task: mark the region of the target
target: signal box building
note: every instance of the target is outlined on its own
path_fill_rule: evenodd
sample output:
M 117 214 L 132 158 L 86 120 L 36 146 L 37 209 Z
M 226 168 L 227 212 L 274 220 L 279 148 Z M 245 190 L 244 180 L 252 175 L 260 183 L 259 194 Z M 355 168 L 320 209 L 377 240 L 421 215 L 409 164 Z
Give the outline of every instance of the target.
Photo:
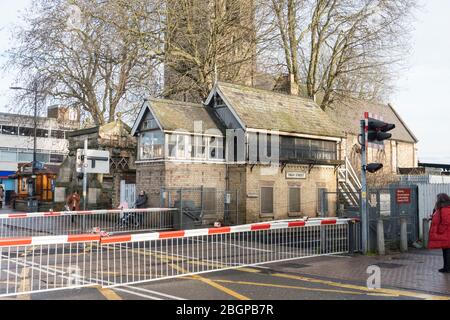
M 365 111 L 382 114 L 385 121 L 392 121 L 397 127 L 393 132 L 393 139 L 385 142 L 383 161 L 386 171 L 392 174 L 400 167 L 417 166 L 415 138 L 390 106 L 376 105 L 361 105 L 355 101 L 333 111 L 324 112 L 314 101 L 296 96 L 232 84 L 218 82 L 205 102 L 196 104 L 176 101 L 151 99 L 144 103 L 131 132 L 138 140 L 136 168 L 137 189 L 146 191 L 150 196 L 150 206 L 168 205 L 166 190 L 172 188 L 200 188 L 220 197 L 224 190 L 237 196 L 227 200 L 221 199 L 216 200 L 238 209 L 239 214 L 233 222 L 246 223 L 303 216 L 335 216 L 345 203 L 351 204 L 351 191 L 357 187 L 357 180 L 353 185 L 350 176 L 358 180 L 358 150 L 355 146 L 359 128 L 359 121 Z M 377 158 L 377 153 L 369 156 L 370 160 Z M 212 211 L 211 221 L 217 219 Z

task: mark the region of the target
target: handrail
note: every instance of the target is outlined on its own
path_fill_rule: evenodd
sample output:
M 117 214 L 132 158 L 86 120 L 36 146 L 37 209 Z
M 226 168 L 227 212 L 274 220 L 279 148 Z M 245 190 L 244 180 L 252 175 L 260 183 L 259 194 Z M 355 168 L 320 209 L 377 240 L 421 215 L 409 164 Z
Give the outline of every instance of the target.
M 351 163 L 348 158 L 347 156 L 346 158 L 346 166 L 347 170 L 350 174 L 351 178 L 353 179 L 357 186 L 357 187 L 361 189 L 362 187 L 362 185 Z

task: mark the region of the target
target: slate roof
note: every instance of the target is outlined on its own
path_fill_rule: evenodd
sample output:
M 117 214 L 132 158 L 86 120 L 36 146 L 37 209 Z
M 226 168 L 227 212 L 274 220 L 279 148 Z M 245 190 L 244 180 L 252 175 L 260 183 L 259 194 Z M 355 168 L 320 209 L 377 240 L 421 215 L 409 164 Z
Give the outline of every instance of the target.
M 382 117 L 385 122 L 392 123 L 396 125 L 395 129 L 391 131 L 393 140 L 401 141 L 411 143 L 417 143 L 418 139 L 414 135 L 410 129 L 406 125 L 392 106 L 388 104 L 383 104 L 366 101 L 358 99 L 347 99 L 338 101 L 331 107 L 325 111 L 334 122 L 339 123 L 344 127 L 347 132 L 355 135 L 359 134 L 360 120 L 363 119 L 364 112 L 368 112 Z
M 312 135 L 332 137 L 343 137 L 344 135 L 342 128 L 331 120 L 329 116 L 315 103 L 311 100 L 295 96 L 255 88 L 232 84 L 219 82 L 216 87 L 223 97 L 226 103 L 235 111 L 237 115 L 247 128 L 267 130 L 273 130 L 291 133 L 307 134 Z
M 213 129 L 219 130 L 223 132 L 204 105 L 170 100 L 154 99 L 148 99 L 148 105 L 154 113 L 154 115 L 164 131 L 186 131 L 191 133 L 195 132 L 194 127 L 195 122 L 200 121 L 202 122 L 202 126 L 203 132 Z M 138 125 L 145 112 L 147 109 L 147 104 L 145 104 L 137 120 Z M 133 129 L 133 135 L 135 132 L 134 127 Z

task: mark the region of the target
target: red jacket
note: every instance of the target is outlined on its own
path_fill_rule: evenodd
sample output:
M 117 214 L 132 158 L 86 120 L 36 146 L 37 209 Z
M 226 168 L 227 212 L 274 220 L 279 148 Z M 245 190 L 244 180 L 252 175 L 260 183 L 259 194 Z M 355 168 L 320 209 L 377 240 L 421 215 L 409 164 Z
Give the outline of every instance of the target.
M 449 206 L 436 210 L 432 217 L 432 222 L 430 230 L 429 239 L 429 249 L 437 249 L 450 248 L 450 206 Z

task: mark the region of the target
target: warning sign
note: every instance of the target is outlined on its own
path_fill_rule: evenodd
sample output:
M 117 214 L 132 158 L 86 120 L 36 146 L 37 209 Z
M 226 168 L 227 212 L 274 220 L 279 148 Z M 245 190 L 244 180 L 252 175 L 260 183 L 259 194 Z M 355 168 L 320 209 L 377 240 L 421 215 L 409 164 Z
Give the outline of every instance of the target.
M 405 189 L 397 189 L 396 192 L 396 200 L 397 204 L 410 204 L 411 202 L 411 189 L 407 188 Z

